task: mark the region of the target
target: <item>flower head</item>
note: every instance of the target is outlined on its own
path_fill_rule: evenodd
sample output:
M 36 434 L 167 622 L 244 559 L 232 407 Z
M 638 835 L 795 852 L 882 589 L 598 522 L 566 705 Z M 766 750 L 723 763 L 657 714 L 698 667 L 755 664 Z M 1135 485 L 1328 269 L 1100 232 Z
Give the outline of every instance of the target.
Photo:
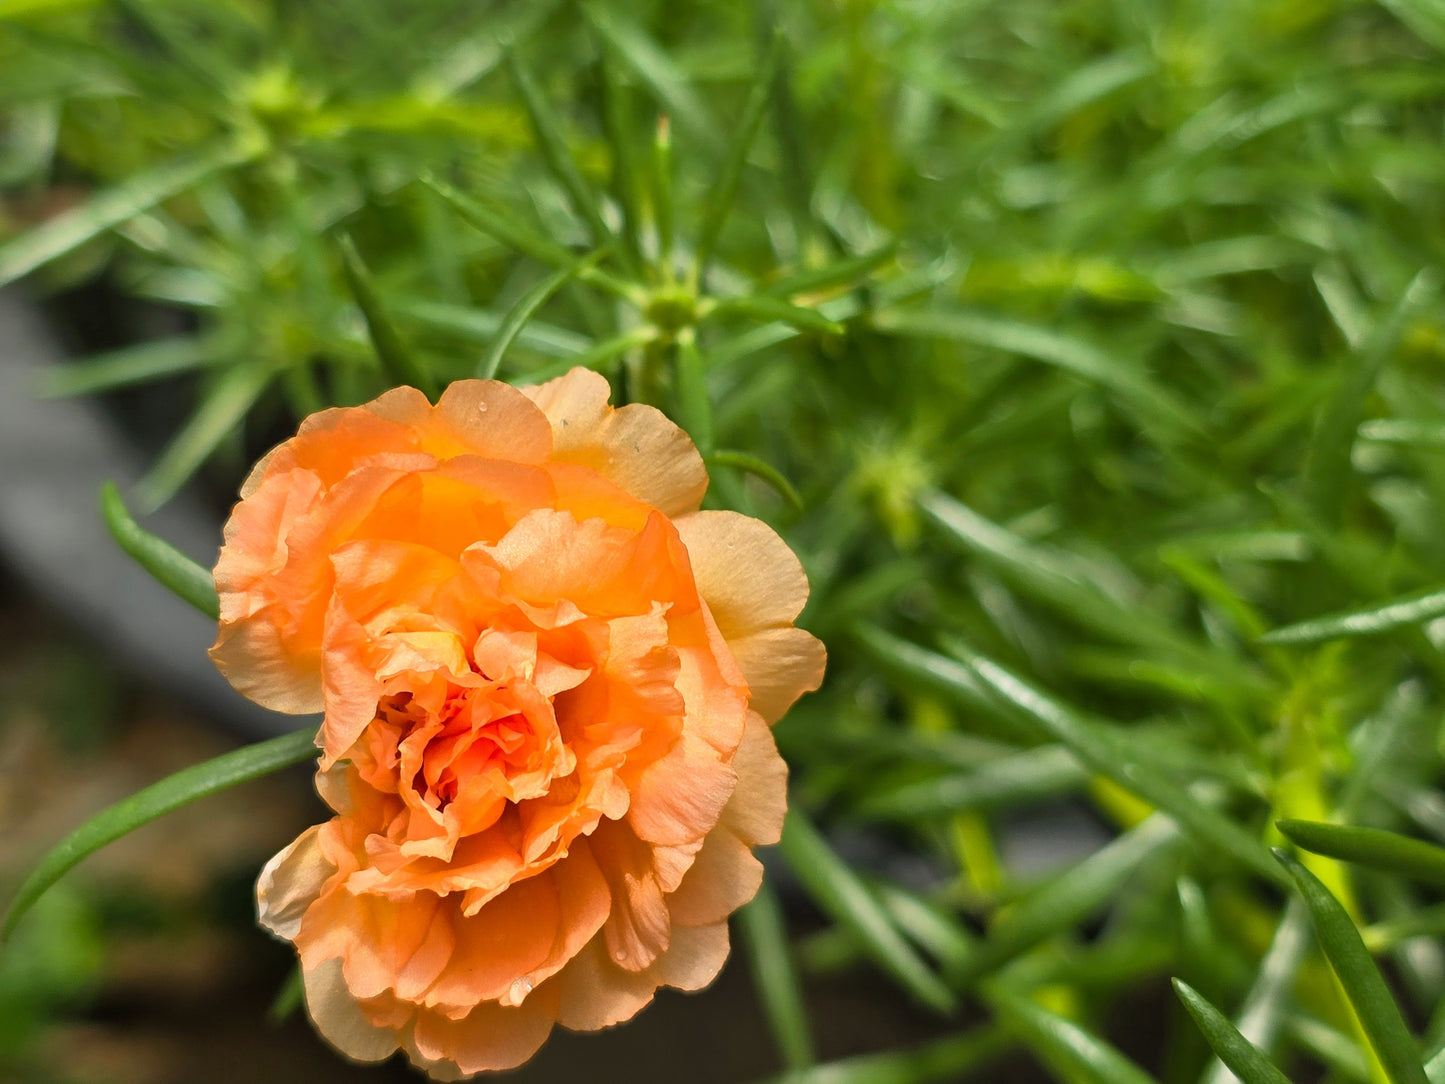
M 610 408 L 604 379 L 581 369 L 525 392 L 495 381 L 459 381 L 434 406 L 413 389 L 399 388 L 362 407 L 320 412 L 256 467 L 230 520 L 216 576 L 223 611 L 213 658 L 239 690 L 278 711 L 325 711 L 318 789 L 337 816 L 307 832 L 265 867 L 258 888 L 262 923 L 299 949 L 310 1012 L 322 1034 L 351 1058 L 376 1061 L 401 1048 L 439 1080 L 515 1066 L 532 1055 L 555 1024 L 590 1030 L 628 1019 L 663 985 L 695 990 L 711 981 L 728 953 L 726 917 L 755 893 L 762 874 L 751 848 L 776 840 L 784 813 L 786 772 L 767 726 L 822 678 L 823 647 L 792 624 L 808 595 L 801 565 L 769 527 L 736 513 L 697 511 L 708 477 L 691 440 L 653 407 Z

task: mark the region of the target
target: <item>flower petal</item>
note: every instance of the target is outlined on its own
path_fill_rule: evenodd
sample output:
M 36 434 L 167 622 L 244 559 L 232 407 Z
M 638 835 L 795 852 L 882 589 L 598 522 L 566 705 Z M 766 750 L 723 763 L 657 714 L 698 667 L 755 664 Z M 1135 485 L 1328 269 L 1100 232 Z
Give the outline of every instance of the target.
M 750 713 L 744 733 L 733 762 L 739 783 L 721 817 L 719 824 L 751 846 L 771 845 L 779 841 L 786 812 L 788 768 L 778 751 L 772 732 L 764 720 L 755 713 Z
M 336 872 L 336 866 L 325 857 L 319 842 L 321 825 L 311 827 L 268 862 L 263 869 L 257 883 L 258 918 L 261 925 L 281 939 L 294 940 L 299 932 L 303 915 L 319 895 L 326 880 Z
M 585 465 L 670 517 L 697 509 L 708 484 L 707 470 L 690 437 L 656 408 L 638 403 L 616 409 L 609 407 L 610 385 L 600 374 L 576 367 L 564 376 L 523 391 L 539 406 L 553 427 L 553 458 Z
M 730 511 L 708 510 L 677 518 L 675 525 L 688 552 L 698 589 L 723 636 L 730 641 L 762 629 L 790 625 L 802 610 L 809 596 L 809 585 L 801 563 L 788 546 L 765 522 Z
M 556 992 L 544 986 L 531 993 L 518 1007 L 505 1007 L 493 1002 L 482 1002 L 462 1019 L 452 1020 L 438 1013 L 423 1011 L 418 1013 L 407 1051 L 416 1063 L 437 1080 L 457 1080 L 477 1073 L 515 1068 L 533 1056 L 549 1035 L 557 1019 Z
M 800 696 L 819 687 L 823 679 L 826 663 L 826 651 L 822 643 L 805 630 L 792 627 L 763 629 L 728 643 L 750 689 L 749 707 L 771 723 L 780 719 Z
M 341 959 L 332 959 L 302 973 L 307 1010 L 320 1034 L 345 1056 L 359 1062 L 378 1062 L 386 1059 L 400 1047 L 395 1029 L 375 1025 L 369 1020 L 362 1007 L 350 992 L 343 977 Z
M 709 834 L 678 889 L 666 898 L 676 937 L 680 927 L 696 927 L 725 922 L 729 915 L 754 897 L 763 880 L 763 866 L 753 855 L 750 847 L 728 829 L 720 826 Z

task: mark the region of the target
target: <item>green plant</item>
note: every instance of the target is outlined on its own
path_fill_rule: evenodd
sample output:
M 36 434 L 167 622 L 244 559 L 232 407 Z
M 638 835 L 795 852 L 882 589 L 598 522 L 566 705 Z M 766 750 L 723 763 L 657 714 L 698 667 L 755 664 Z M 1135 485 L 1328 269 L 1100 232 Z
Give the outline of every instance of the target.
M 398 19 L 383 4 L 285 5 L 0 2 L 0 98 L 15 136 L 0 173 L 12 187 L 82 177 L 96 194 L 0 247 L 0 281 L 32 271 L 58 285 L 105 267 L 121 290 L 194 310 L 200 333 L 57 369 L 49 391 L 86 392 L 194 371 L 197 405 L 137 495 L 158 504 L 241 429 L 264 435 L 268 416 L 480 372 L 528 383 L 584 363 L 685 423 L 716 469 L 712 501 L 770 519 L 802 555 L 815 588 L 804 622 L 831 646 L 830 680 L 778 725 L 798 811 L 782 850 L 834 926 L 796 946 L 806 971 L 871 963 L 945 1020 L 968 1004 L 984 1022 L 930 1047 L 817 1067 L 766 898 L 744 924 L 792 1081 L 954 1079 L 1019 1046 L 1066 1080 L 1227 1080 L 1210 1047 L 1244 1080 L 1313 1071 L 1335 1080 L 1445 1080 L 1445 980 L 1436 842 L 1445 841 L 1439 787 L 1445 418 L 1440 288 L 1444 20 L 1428 3 L 907 3 L 444 5 Z M 1110 829 L 1110 844 L 1043 878 L 1017 874 L 997 853 L 1011 812 L 1062 800 Z M 941 873 L 924 897 L 840 861 L 812 823 L 864 825 L 930 856 Z M 1173 977 L 1184 1003 L 1161 1011 L 1164 1054 L 1139 1068 L 1151 1047 L 1110 1023 L 1108 1006 Z M 1280 866 L 1268 849 L 1290 839 L 1311 853 Z

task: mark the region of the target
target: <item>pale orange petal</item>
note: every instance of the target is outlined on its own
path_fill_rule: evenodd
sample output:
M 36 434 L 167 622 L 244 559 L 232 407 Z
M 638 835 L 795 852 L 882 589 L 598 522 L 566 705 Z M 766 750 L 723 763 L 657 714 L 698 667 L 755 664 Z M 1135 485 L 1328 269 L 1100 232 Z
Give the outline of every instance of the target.
M 258 916 L 260 924 L 279 938 L 293 941 L 299 932 L 303 915 L 319 895 L 324 882 L 337 871 L 335 865 L 327 860 L 319 844 L 320 825 L 310 828 L 268 862 L 263 869 L 257 883 Z
M 681 844 L 701 839 L 717 821 L 738 780 L 733 769 L 716 750 L 697 734 L 697 727 L 686 727 L 667 754 L 647 767 L 637 779 L 627 819 L 642 840 L 657 844 Z
M 685 991 L 697 991 L 709 985 L 721 970 L 729 954 L 728 925 L 724 922 L 715 925 L 690 928 L 677 926 L 667 952 L 661 955 L 650 971 L 659 984 Z
M 709 926 L 676 929 L 673 943 L 648 969 L 632 973 L 616 965 L 609 957 L 603 937 L 596 938 L 553 980 L 559 991 L 558 1022 L 576 1032 L 602 1029 L 629 1019 L 652 1000 L 659 985 L 690 991 L 700 989 L 712 982 L 728 958 L 729 943 L 726 923 Z
M 488 458 L 526 464 L 540 464 L 546 461 L 554 448 L 551 427 L 531 399 L 508 384 L 498 381 L 462 380 L 450 384 L 440 397 L 435 409 L 435 419 L 459 445 L 447 456 L 469 452 Z
M 789 627 L 762 630 L 730 642 L 729 646 L 750 688 L 749 707 L 771 723 L 780 719 L 800 696 L 820 687 L 826 666 L 826 651 L 822 643 L 805 630 Z
M 361 1062 L 376 1062 L 384 1060 L 400 1047 L 395 1029 L 375 1025 L 368 1019 L 362 1007 L 350 992 L 343 977 L 341 961 L 334 958 L 303 972 L 303 984 L 308 1012 L 321 1035 L 340 1052 L 349 1058 Z
M 456 1009 L 503 997 L 518 979 L 528 979 L 532 971 L 546 964 L 557 939 L 562 911 L 554 878 L 544 874 L 514 883 L 474 915 L 460 918 L 456 923 L 456 943 L 453 957 L 426 994 L 423 1003 L 428 1009 L 438 1009 L 451 1015 Z
M 709 834 L 678 889 L 667 897 L 667 903 L 674 926 L 674 937 L 680 927 L 695 927 L 725 922 L 729 915 L 754 897 L 763 880 L 763 866 L 753 855 L 750 847 L 727 828 L 719 826 Z
M 672 517 L 698 508 L 708 483 L 706 468 L 690 437 L 656 408 L 638 403 L 615 409 L 608 406 L 610 388 L 605 378 L 590 370 L 575 368 L 560 378 L 523 390 L 545 413 L 553 429 L 554 458 L 587 466 L 633 495 Z
M 779 753 L 771 730 L 758 714 L 750 713 L 745 731 L 733 762 L 739 783 L 721 817 L 720 824 L 752 847 L 778 843 L 786 811 L 788 768 Z
M 612 910 L 603 930 L 608 953 L 617 966 L 636 972 L 650 965 L 669 944 L 670 922 L 661 886 L 654 865 L 653 849 L 640 841 L 629 828 L 618 822 L 604 821 L 590 837 L 590 844 L 612 894 Z
M 407 1050 L 415 1062 L 437 1080 L 456 1080 L 485 1071 L 500 1071 L 517 1067 L 532 1057 L 547 1038 L 557 1019 L 556 991 L 544 986 L 533 992 L 518 1007 L 503 1007 L 494 1002 L 480 1003 L 465 1017 L 455 1021 L 435 1012 L 422 1011 L 418 1014 Z
M 590 1031 L 612 1026 L 629 1019 L 652 1000 L 657 984 L 646 972 L 631 972 L 618 967 L 609 960 L 605 937 L 597 936 L 585 946 L 552 981 L 557 984 L 560 996 L 558 1020 L 563 1026 L 575 1031 Z
M 678 518 L 674 523 L 688 552 L 698 589 L 723 636 L 730 641 L 761 629 L 789 625 L 799 615 L 808 598 L 809 586 L 802 565 L 788 546 L 765 522 L 730 511 L 709 510 Z

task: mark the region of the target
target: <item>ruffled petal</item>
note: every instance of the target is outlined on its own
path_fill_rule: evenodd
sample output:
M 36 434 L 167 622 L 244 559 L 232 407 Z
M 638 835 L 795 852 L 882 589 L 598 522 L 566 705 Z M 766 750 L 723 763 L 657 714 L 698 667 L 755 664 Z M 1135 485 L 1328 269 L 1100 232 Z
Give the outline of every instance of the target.
M 400 1047 L 397 1031 L 390 1027 L 373 1024 L 358 1001 L 351 993 L 342 974 L 342 965 L 340 959 L 332 959 L 310 969 L 303 969 L 303 984 L 307 1010 L 320 1034 L 341 1053 L 356 1061 L 369 1063 L 383 1061 Z
M 799 697 L 821 685 L 826 665 L 826 651 L 822 643 L 805 630 L 791 627 L 765 629 L 730 642 L 729 647 L 750 688 L 749 707 L 771 723 L 781 718 Z
M 703 926 L 725 922 L 729 915 L 754 897 L 763 880 L 763 865 L 753 856 L 750 846 L 725 827 L 718 827 L 709 834 L 678 889 L 666 898 L 676 935 L 677 928 Z
M 778 843 L 786 813 L 788 768 L 777 749 L 772 732 L 764 720 L 751 712 L 733 763 L 739 782 L 719 821 L 720 826 L 730 831 L 750 846 L 763 846 Z
M 720 632 L 730 641 L 765 628 L 789 626 L 802 610 L 809 596 L 809 584 L 801 564 L 790 548 L 767 524 L 735 512 L 709 510 L 678 518 L 674 524 L 688 552 L 699 593 L 706 602 Z
M 586 466 L 671 517 L 697 509 L 708 485 L 706 467 L 690 437 L 656 408 L 638 403 L 615 409 L 608 405 L 611 387 L 600 374 L 578 367 L 561 377 L 523 391 L 542 409 L 553 429 L 553 458 Z
M 481 1072 L 513 1069 L 533 1056 L 549 1035 L 557 1017 L 557 992 L 543 986 L 525 998 L 518 1007 L 505 1007 L 493 1002 L 480 1003 L 464 1017 L 454 1020 L 438 1013 L 422 1011 L 418 1015 L 408 1043 L 408 1053 L 416 1063 L 435 1079 L 445 1081 L 458 1080 Z
M 321 829 L 320 825 L 310 828 L 268 862 L 263 869 L 257 883 L 258 918 L 261 925 L 280 939 L 294 940 L 299 932 L 304 913 L 318 897 L 324 884 L 336 871 L 336 866 L 327 859 L 320 845 L 319 837 Z

